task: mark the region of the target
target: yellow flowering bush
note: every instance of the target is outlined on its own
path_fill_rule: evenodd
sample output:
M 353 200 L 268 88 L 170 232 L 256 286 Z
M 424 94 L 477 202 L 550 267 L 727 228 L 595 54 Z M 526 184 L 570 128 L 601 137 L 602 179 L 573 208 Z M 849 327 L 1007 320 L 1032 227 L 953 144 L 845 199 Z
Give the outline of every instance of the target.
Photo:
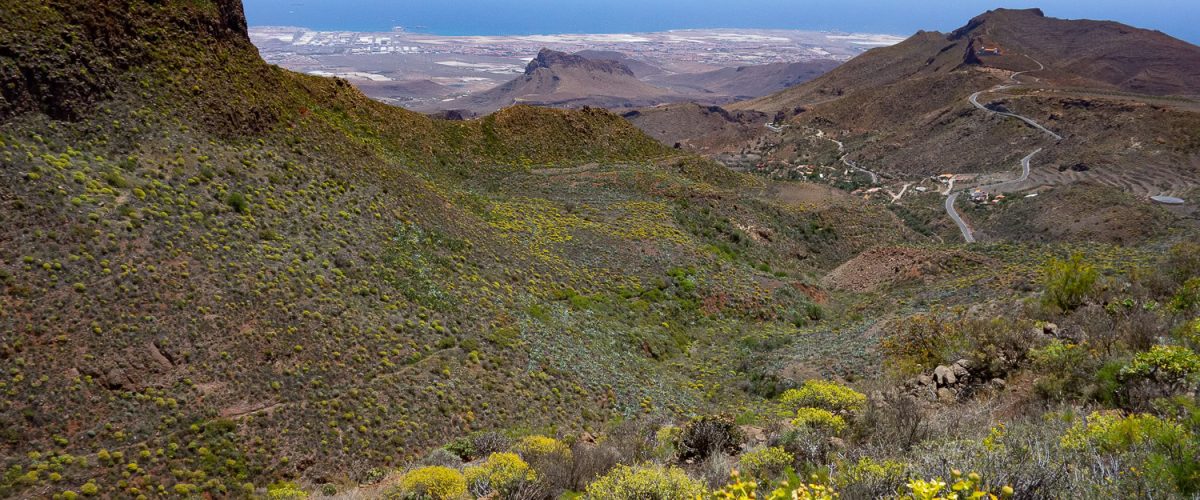
M 802 387 L 785 391 L 780 397 L 780 402 L 789 410 L 807 407 L 818 408 L 839 413 L 854 413 L 862 410 L 866 402 L 865 395 L 841 384 L 834 382 L 818 380 L 809 380 L 804 383 Z
M 473 491 L 503 491 L 523 481 L 533 481 L 536 477 L 535 471 L 531 470 L 527 462 L 515 453 L 507 452 L 491 454 L 479 465 L 468 467 L 464 470 L 466 481 Z
M 463 498 L 467 493 L 467 482 L 463 474 L 452 468 L 441 466 L 430 466 L 412 470 L 404 474 L 399 481 L 396 490 L 392 496 L 401 497 L 408 495 L 417 495 L 437 500 L 453 500 Z
M 835 433 L 839 433 L 845 429 L 847 425 L 845 419 L 826 410 L 817 408 L 800 408 L 791 422 L 795 427 L 802 427 L 827 430 Z
M 512 449 L 526 459 L 554 455 L 562 455 L 566 457 L 570 457 L 570 449 L 563 443 L 556 439 L 539 435 L 531 435 L 520 440 Z
M 310 496 L 296 484 L 288 482 L 280 482 L 268 486 L 267 491 L 267 498 L 271 499 L 286 500 L 306 499 Z
M 838 493 L 830 486 L 817 483 L 804 483 L 790 468 L 787 472 L 787 477 L 768 492 L 760 493 L 758 482 L 751 478 L 743 479 L 737 471 L 733 471 L 730 483 L 706 497 L 716 500 L 830 500 L 838 498 Z M 696 500 L 707 498 L 703 495 L 697 495 Z M 763 487 L 771 488 L 769 483 Z
M 605 475 L 588 485 L 584 497 L 589 500 L 691 500 L 700 497 L 706 493 L 706 489 L 700 481 L 690 478 L 682 469 L 657 465 L 646 465 L 635 467 L 624 465 L 618 465 Z
M 901 500 L 955 500 L 978 499 L 997 500 L 1001 498 L 1010 498 L 1014 492 L 1012 488 L 1008 486 L 1001 487 L 999 495 L 992 493 L 986 489 L 979 474 L 971 473 L 964 476 L 959 470 L 952 470 L 952 484 L 948 484 L 939 477 L 931 480 L 915 479 L 908 483 L 909 494 L 901 496 Z

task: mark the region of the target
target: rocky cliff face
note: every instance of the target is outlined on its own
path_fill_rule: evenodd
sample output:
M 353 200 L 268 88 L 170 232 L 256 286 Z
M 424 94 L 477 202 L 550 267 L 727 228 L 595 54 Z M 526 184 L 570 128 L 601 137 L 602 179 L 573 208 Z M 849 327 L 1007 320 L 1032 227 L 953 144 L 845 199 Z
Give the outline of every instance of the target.
M 133 68 L 165 59 L 187 57 L 191 49 L 203 47 L 225 47 L 235 50 L 253 50 L 248 37 L 245 17 L 240 0 L 209 0 L 205 2 L 170 0 L 155 2 L 140 0 L 34 0 L 0 3 L 0 119 L 36 109 L 58 119 L 79 119 L 91 103 L 109 94 L 118 76 Z
M 595 60 L 586 58 L 582 56 L 546 49 L 542 49 L 536 57 L 526 66 L 525 75 L 532 75 L 539 69 L 544 68 L 553 70 L 570 68 L 574 69 L 635 77 L 633 71 L 622 63 L 611 60 Z

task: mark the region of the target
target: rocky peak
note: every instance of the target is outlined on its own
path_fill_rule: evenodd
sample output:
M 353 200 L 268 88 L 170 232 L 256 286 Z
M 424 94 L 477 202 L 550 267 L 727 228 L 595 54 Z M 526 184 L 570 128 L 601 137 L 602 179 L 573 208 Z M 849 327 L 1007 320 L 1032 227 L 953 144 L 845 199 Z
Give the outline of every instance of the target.
M 998 23 L 1019 22 L 1023 19 L 1040 18 L 1045 18 L 1043 10 L 1037 8 L 1025 9 L 1009 9 L 1001 8 L 988 11 L 971 19 L 967 24 L 951 33 L 948 37 L 951 40 L 959 40 L 974 35 L 977 30 L 982 26 L 988 23 Z
M 626 75 L 630 77 L 634 77 L 633 71 L 622 63 L 612 60 L 594 60 L 581 56 L 543 48 L 533 60 L 526 67 L 525 74 L 530 75 L 542 67 L 553 70 L 571 68 L 578 68 L 583 70 Z

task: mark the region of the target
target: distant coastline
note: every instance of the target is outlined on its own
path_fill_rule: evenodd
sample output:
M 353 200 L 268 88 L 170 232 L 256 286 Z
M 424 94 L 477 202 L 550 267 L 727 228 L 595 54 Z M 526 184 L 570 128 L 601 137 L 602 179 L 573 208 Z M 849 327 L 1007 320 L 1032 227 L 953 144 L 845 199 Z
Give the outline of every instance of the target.
M 301 26 L 322 31 L 387 32 L 398 26 L 410 32 L 442 36 L 519 36 L 553 33 L 629 33 L 718 28 L 884 33 L 907 36 L 919 30 L 949 31 L 957 27 L 964 16 L 976 15 L 982 6 L 980 2 L 964 2 L 952 9 L 938 1 L 939 9 L 926 8 L 906 2 L 888 3 L 864 0 L 823 1 L 810 4 L 773 5 L 775 9 L 755 9 L 736 2 L 708 6 L 714 10 L 702 16 L 699 10 L 683 9 L 678 1 L 649 2 L 628 0 L 610 0 L 600 6 L 598 2 L 579 0 L 572 11 L 547 0 L 529 0 L 497 8 L 494 2 L 479 0 L 458 0 L 442 5 L 422 2 L 414 5 L 388 0 L 306 0 L 244 0 L 248 23 L 255 26 Z M 1200 5 L 1174 6 L 1168 16 L 1155 16 L 1153 5 L 1134 9 L 1108 5 L 1057 2 L 1046 0 L 1043 7 L 1048 16 L 1066 18 L 1112 19 L 1139 27 L 1159 30 L 1192 43 L 1200 43 L 1200 29 L 1187 20 L 1200 16 Z M 471 15 L 475 10 L 487 15 Z

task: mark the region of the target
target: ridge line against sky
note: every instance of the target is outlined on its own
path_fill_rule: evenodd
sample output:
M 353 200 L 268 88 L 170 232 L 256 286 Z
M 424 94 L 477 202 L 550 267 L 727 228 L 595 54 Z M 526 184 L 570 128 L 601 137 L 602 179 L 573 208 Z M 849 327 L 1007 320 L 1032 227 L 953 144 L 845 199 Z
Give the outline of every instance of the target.
M 1003 2 L 972 0 L 527 0 L 520 1 L 482 0 L 417 1 L 407 0 L 243 0 L 250 25 L 300 26 L 319 30 L 386 31 L 397 25 L 409 30 L 440 35 L 517 35 L 570 33 L 616 33 L 649 32 L 694 28 L 743 28 L 821 30 L 909 35 L 919 30 L 950 31 L 966 23 L 972 17 L 993 8 L 1042 8 L 1048 16 L 1075 19 L 1113 20 L 1140 28 L 1155 29 L 1195 44 L 1200 42 L 1200 0 L 1091 0 L 1059 0 Z

